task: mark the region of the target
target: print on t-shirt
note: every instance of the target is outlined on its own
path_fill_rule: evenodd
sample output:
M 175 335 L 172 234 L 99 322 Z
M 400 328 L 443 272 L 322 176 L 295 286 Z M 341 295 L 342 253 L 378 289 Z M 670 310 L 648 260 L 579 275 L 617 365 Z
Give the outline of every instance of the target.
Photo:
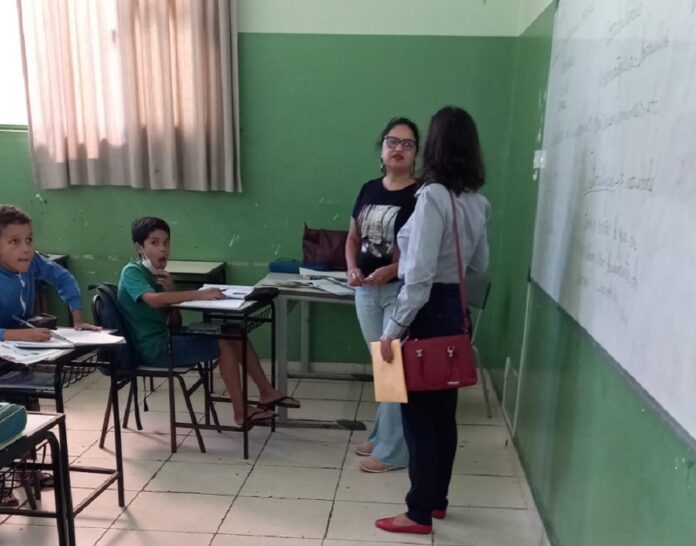
M 363 207 L 359 214 L 358 221 L 361 232 L 361 253 L 372 256 L 379 259 L 386 259 L 391 260 L 394 251 L 395 237 L 395 225 L 396 219 L 401 207 L 390 205 L 379 205 L 371 204 Z

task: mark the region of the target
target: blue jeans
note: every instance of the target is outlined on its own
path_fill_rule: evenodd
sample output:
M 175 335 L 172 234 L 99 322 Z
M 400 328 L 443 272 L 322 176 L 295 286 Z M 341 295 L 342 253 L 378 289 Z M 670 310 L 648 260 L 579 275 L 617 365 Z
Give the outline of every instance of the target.
M 217 359 L 219 355 L 219 344 L 217 339 L 208 337 L 200 337 L 180 335 L 172 335 L 172 355 L 173 367 L 195 367 L 198 363 Z M 162 340 L 155 363 L 148 365 L 154 367 L 160 367 L 167 368 L 169 364 L 167 355 L 168 351 L 167 340 L 166 335 Z
M 367 441 L 373 445 L 372 457 L 385 464 L 397 466 L 408 466 L 408 451 L 404 437 L 400 403 L 380 403 L 377 412 L 374 426 Z M 393 282 L 379 287 L 362 286 L 356 289 L 355 295 L 357 315 L 364 339 L 368 343 L 379 340 L 387 323 L 391 316 L 395 302 L 401 283 Z

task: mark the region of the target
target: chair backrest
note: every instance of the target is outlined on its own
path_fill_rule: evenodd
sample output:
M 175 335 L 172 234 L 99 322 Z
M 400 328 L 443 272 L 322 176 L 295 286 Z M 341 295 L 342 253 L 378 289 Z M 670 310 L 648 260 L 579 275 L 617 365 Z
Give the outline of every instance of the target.
M 115 370 L 131 370 L 136 368 L 139 362 L 134 350 L 134 346 L 124 317 L 117 299 L 117 289 L 115 285 L 108 283 L 102 283 L 95 286 L 96 292 L 92 300 L 92 312 L 96 324 L 106 329 L 115 330 L 126 339 L 126 344 L 105 346 L 104 355 Z
M 465 285 L 467 304 L 470 308 L 481 310 L 485 309 L 491 286 L 491 283 L 487 276 L 477 273 L 471 271 L 467 271 L 465 277 Z
M 473 310 L 472 326 L 473 326 L 471 339 L 474 343 L 482 315 L 486 306 L 491 287 L 491 283 L 487 276 L 467 270 L 465 278 L 465 287 L 467 300 L 467 304 L 470 310 Z

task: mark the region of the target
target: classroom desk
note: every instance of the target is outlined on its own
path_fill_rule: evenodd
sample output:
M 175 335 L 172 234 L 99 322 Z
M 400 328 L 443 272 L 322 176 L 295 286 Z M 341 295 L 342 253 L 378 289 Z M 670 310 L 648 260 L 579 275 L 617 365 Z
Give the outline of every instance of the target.
M 69 460 L 65 418 L 64 414 L 32 413 L 27 414 L 27 424 L 21 436 L 0 450 L 0 468 L 13 466 L 15 461 L 23 459 L 27 454 L 44 442 L 48 444 L 51 454 L 51 465 L 40 463 L 27 463 L 28 467 L 35 469 L 49 469 L 53 470 L 55 505 L 55 511 L 35 510 L 28 510 L 20 507 L 0 507 L 0 514 L 13 515 L 20 515 L 29 517 L 52 518 L 56 519 L 58 533 L 58 545 L 76 546 L 74 522 L 74 515 L 68 465 Z M 58 440 L 53 432 L 54 427 L 58 427 Z
M 277 320 L 275 339 L 278 376 L 278 387 L 281 392 L 287 392 L 287 378 L 371 381 L 372 376 L 364 374 L 320 374 L 312 370 L 309 354 L 310 318 L 310 303 L 324 303 L 344 305 L 354 305 L 354 296 L 338 296 L 317 289 L 305 287 L 292 287 L 282 286 L 283 282 L 305 279 L 298 274 L 268 273 L 256 286 L 276 286 L 280 295 L 275 299 Z M 292 373 L 288 372 L 288 356 L 287 352 L 288 342 L 288 313 L 295 304 L 300 304 L 301 322 L 300 353 L 300 373 Z M 340 428 L 352 430 L 365 430 L 363 422 L 343 420 L 330 425 L 323 421 L 297 420 L 288 421 L 287 408 L 278 408 L 278 421 L 280 425 L 291 424 L 297 426 L 320 428 Z
M 64 413 L 63 388 L 81 379 L 94 371 L 97 364 L 103 366 L 103 362 L 93 363 L 92 359 L 97 358 L 92 354 L 96 346 L 81 346 L 73 349 L 66 349 L 54 358 L 30 365 L 14 364 L 0 359 L 0 397 L 9 396 L 31 397 L 55 400 L 57 413 Z M 78 505 L 71 509 L 74 515 L 78 514 L 115 482 L 117 483 L 118 503 L 120 507 L 125 506 L 125 500 L 120 419 L 118 404 L 118 393 L 113 387 L 111 400 L 114 411 L 115 469 L 77 465 L 69 465 L 71 471 L 105 475 L 105 480 Z M 115 374 L 109 374 L 112 385 L 116 380 Z
M 197 337 L 209 337 L 220 339 L 240 340 L 242 344 L 241 377 L 242 383 L 242 394 L 244 405 L 244 421 L 247 417 L 248 397 L 248 380 L 246 363 L 248 347 L 248 336 L 252 331 L 265 324 L 271 324 L 271 360 L 272 364 L 271 383 L 275 387 L 275 309 L 272 301 L 249 301 L 240 309 L 230 309 L 224 300 L 188 302 L 172 306 L 182 310 L 202 312 L 205 326 L 191 325 L 169 330 L 168 357 L 172 358 L 171 334 L 186 335 Z M 234 431 L 243 433 L 244 460 L 249 457 L 248 440 L 249 429 L 233 425 L 221 425 L 218 421 L 213 402 L 223 402 L 229 404 L 229 396 L 212 396 L 205 400 L 205 423 L 189 423 L 176 421 L 173 369 L 170 365 L 168 377 L 170 412 L 171 452 L 176 453 L 176 428 L 194 428 L 200 446 L 204 444 L 199 430 Z M 210 423 L 209 414 L 212 410 L 215 424 Z M 272 431 L 276 430 L 274 421 L 271 426 Z
M 171 260 L 167 264 L 167 270 L 171 275 L 178 288 L 183 289 L 195 289 L 206 283 L 211 284 L 226 284 L 226 262 L 189 261 Z

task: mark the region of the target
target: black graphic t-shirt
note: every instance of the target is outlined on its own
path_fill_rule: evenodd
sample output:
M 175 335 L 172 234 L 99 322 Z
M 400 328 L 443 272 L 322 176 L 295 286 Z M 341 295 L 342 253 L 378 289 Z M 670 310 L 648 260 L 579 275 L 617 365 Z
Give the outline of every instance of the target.
M 396 243 L 396 235 L 401 227 L 405 224 L 415 208 L 416 183 L 397 191 L 390 191 L 384 188 L 381 177 L 364 184 L 356 200 L 352 215 L 356 222 L 357 228 L 361 243 L 357 258 L 357 265 L 366 277 L 378 268 L 389 265 L 394 261 L 394 250 Z

